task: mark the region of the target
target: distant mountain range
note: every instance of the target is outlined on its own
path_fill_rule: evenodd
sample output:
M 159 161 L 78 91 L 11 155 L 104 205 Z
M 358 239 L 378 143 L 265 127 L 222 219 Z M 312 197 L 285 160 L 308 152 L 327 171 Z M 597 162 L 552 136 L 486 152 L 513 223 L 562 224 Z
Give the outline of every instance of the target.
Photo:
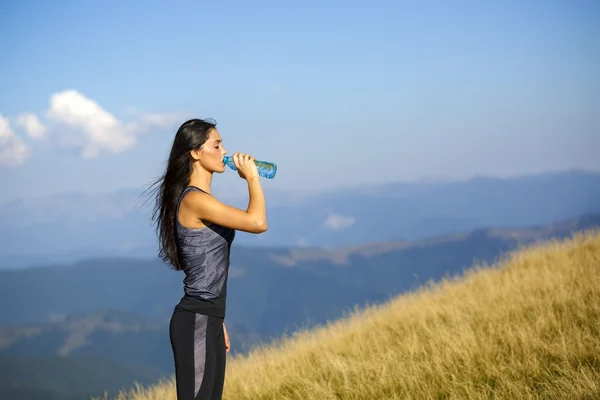
M 356 245 L 367 242 L 396 241 L 410 241 L 489 227 L 522 227 L 547 224 L 593 212 L 600 212 L 600 173 L 571 171 L 503 179 L 480 178 L 457 182 L 394 183 L 359 187 L 311 195 L 299 193 L 276 193 L 267 191 L 269 231 L 258 236 L 241 232 L 236 239 L 236 245 L 270 247 L 295 247 L 328 248 Z M 150 221 L 150 205 L 139 191 L 131 189 L 100 195 L 69 194 L 10 202 L 0 206 L 0 268 L 18 268 L 26 266 L 73 262 L 91 257 L 152 257 L 156 255 L 156 235 Z M 223 199 L 231 205 L 245 208 L 248 199 Z
M 0 271 L 0 304 L 11 305 L 0 309 L 0 390 L 0 398 L 9 394 L 15 399 L 28 398 L 74 399 L 95 390 L 95 395 L 102 395 L 101 389 L 114 393 L 119 387 L 131 385 L 135 381 L 146 384 L 173 373 L 173 364 L 168 334 L 168 320 L 174 306 L 182 294 L 182 273 L 175 272 L 155 259 L 97 258 L 66 265 L 51 265 L 25 269 Z M 244 351 L 251 345 L 277 337 L 301 327 L 310 327 L 342 316 L 356 306 L 381 302 L 428 282 L 459 274 L 466 268 L 480 262 L 492 263 L 505 252 L 542 240 L 566 237 L 577 231 L 600 228 L 600 214 L 587 214 L 580 217 L 542 226 L 523 228 L 488 228 L 410 242 L 377 242 L 326 250 L 315 248 L 295 248 L 233 247 L 226 324 L 232 339 L 233 352 Z M 54 371 L 51 376 L 43 373 L 42 367 Z

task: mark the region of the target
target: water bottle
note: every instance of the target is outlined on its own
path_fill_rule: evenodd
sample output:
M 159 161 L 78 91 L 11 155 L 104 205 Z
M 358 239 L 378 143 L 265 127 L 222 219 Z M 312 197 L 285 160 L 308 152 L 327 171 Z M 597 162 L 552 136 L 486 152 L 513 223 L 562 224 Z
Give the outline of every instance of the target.
M 273 179 L 275 177 L 277 170 L 277 165 L 271 162 L 255 160 L 255 164 L 256 164 L 259 176 L 269 179 Z M 232 170 L 237 171 L 237 169 L 231 156 L 226 155 L 223 160 L 225 164 L 229 166 Z

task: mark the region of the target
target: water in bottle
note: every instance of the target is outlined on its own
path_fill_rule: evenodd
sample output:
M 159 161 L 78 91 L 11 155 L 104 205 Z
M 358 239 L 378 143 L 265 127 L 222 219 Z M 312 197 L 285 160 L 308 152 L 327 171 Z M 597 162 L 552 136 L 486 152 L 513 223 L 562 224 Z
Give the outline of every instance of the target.
M 259 176 L 269 179 L 271 179 L 275 177 L 277 170 L 277 165 L 271 162 L 255 160 L 255 164 L 256 164 Z M 232 170 L 237 171 L 237 169 L 231 156 L 224 156 L 223 160 L 225 164 L 229 166 Z

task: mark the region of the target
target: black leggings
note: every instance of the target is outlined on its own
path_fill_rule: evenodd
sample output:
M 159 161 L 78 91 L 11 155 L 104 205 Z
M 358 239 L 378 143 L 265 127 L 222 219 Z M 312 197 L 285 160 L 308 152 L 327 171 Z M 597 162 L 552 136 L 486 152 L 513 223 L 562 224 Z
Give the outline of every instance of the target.
M 170 338 L 174 356 L 177 400 L 199 399 L 206 400 L 221 400 L 225 375 L 226 351 L 224 340 L 223 319 L 176 308 L 170 320 Z

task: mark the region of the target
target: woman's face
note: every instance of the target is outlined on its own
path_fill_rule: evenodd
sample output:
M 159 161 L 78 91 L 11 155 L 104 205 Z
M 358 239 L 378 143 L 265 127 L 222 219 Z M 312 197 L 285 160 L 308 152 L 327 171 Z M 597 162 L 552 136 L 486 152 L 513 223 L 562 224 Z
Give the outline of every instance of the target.
M 209 172 L 224 172 L 225 168 L 225 165 L 223 161 L 223 157 L 227 152 L 222 143 L 222 139 L 219 133 L 216 129 L 211 129 L 207 140 L 201 147 L 196 158 L 199 160 L 201 166 Z

